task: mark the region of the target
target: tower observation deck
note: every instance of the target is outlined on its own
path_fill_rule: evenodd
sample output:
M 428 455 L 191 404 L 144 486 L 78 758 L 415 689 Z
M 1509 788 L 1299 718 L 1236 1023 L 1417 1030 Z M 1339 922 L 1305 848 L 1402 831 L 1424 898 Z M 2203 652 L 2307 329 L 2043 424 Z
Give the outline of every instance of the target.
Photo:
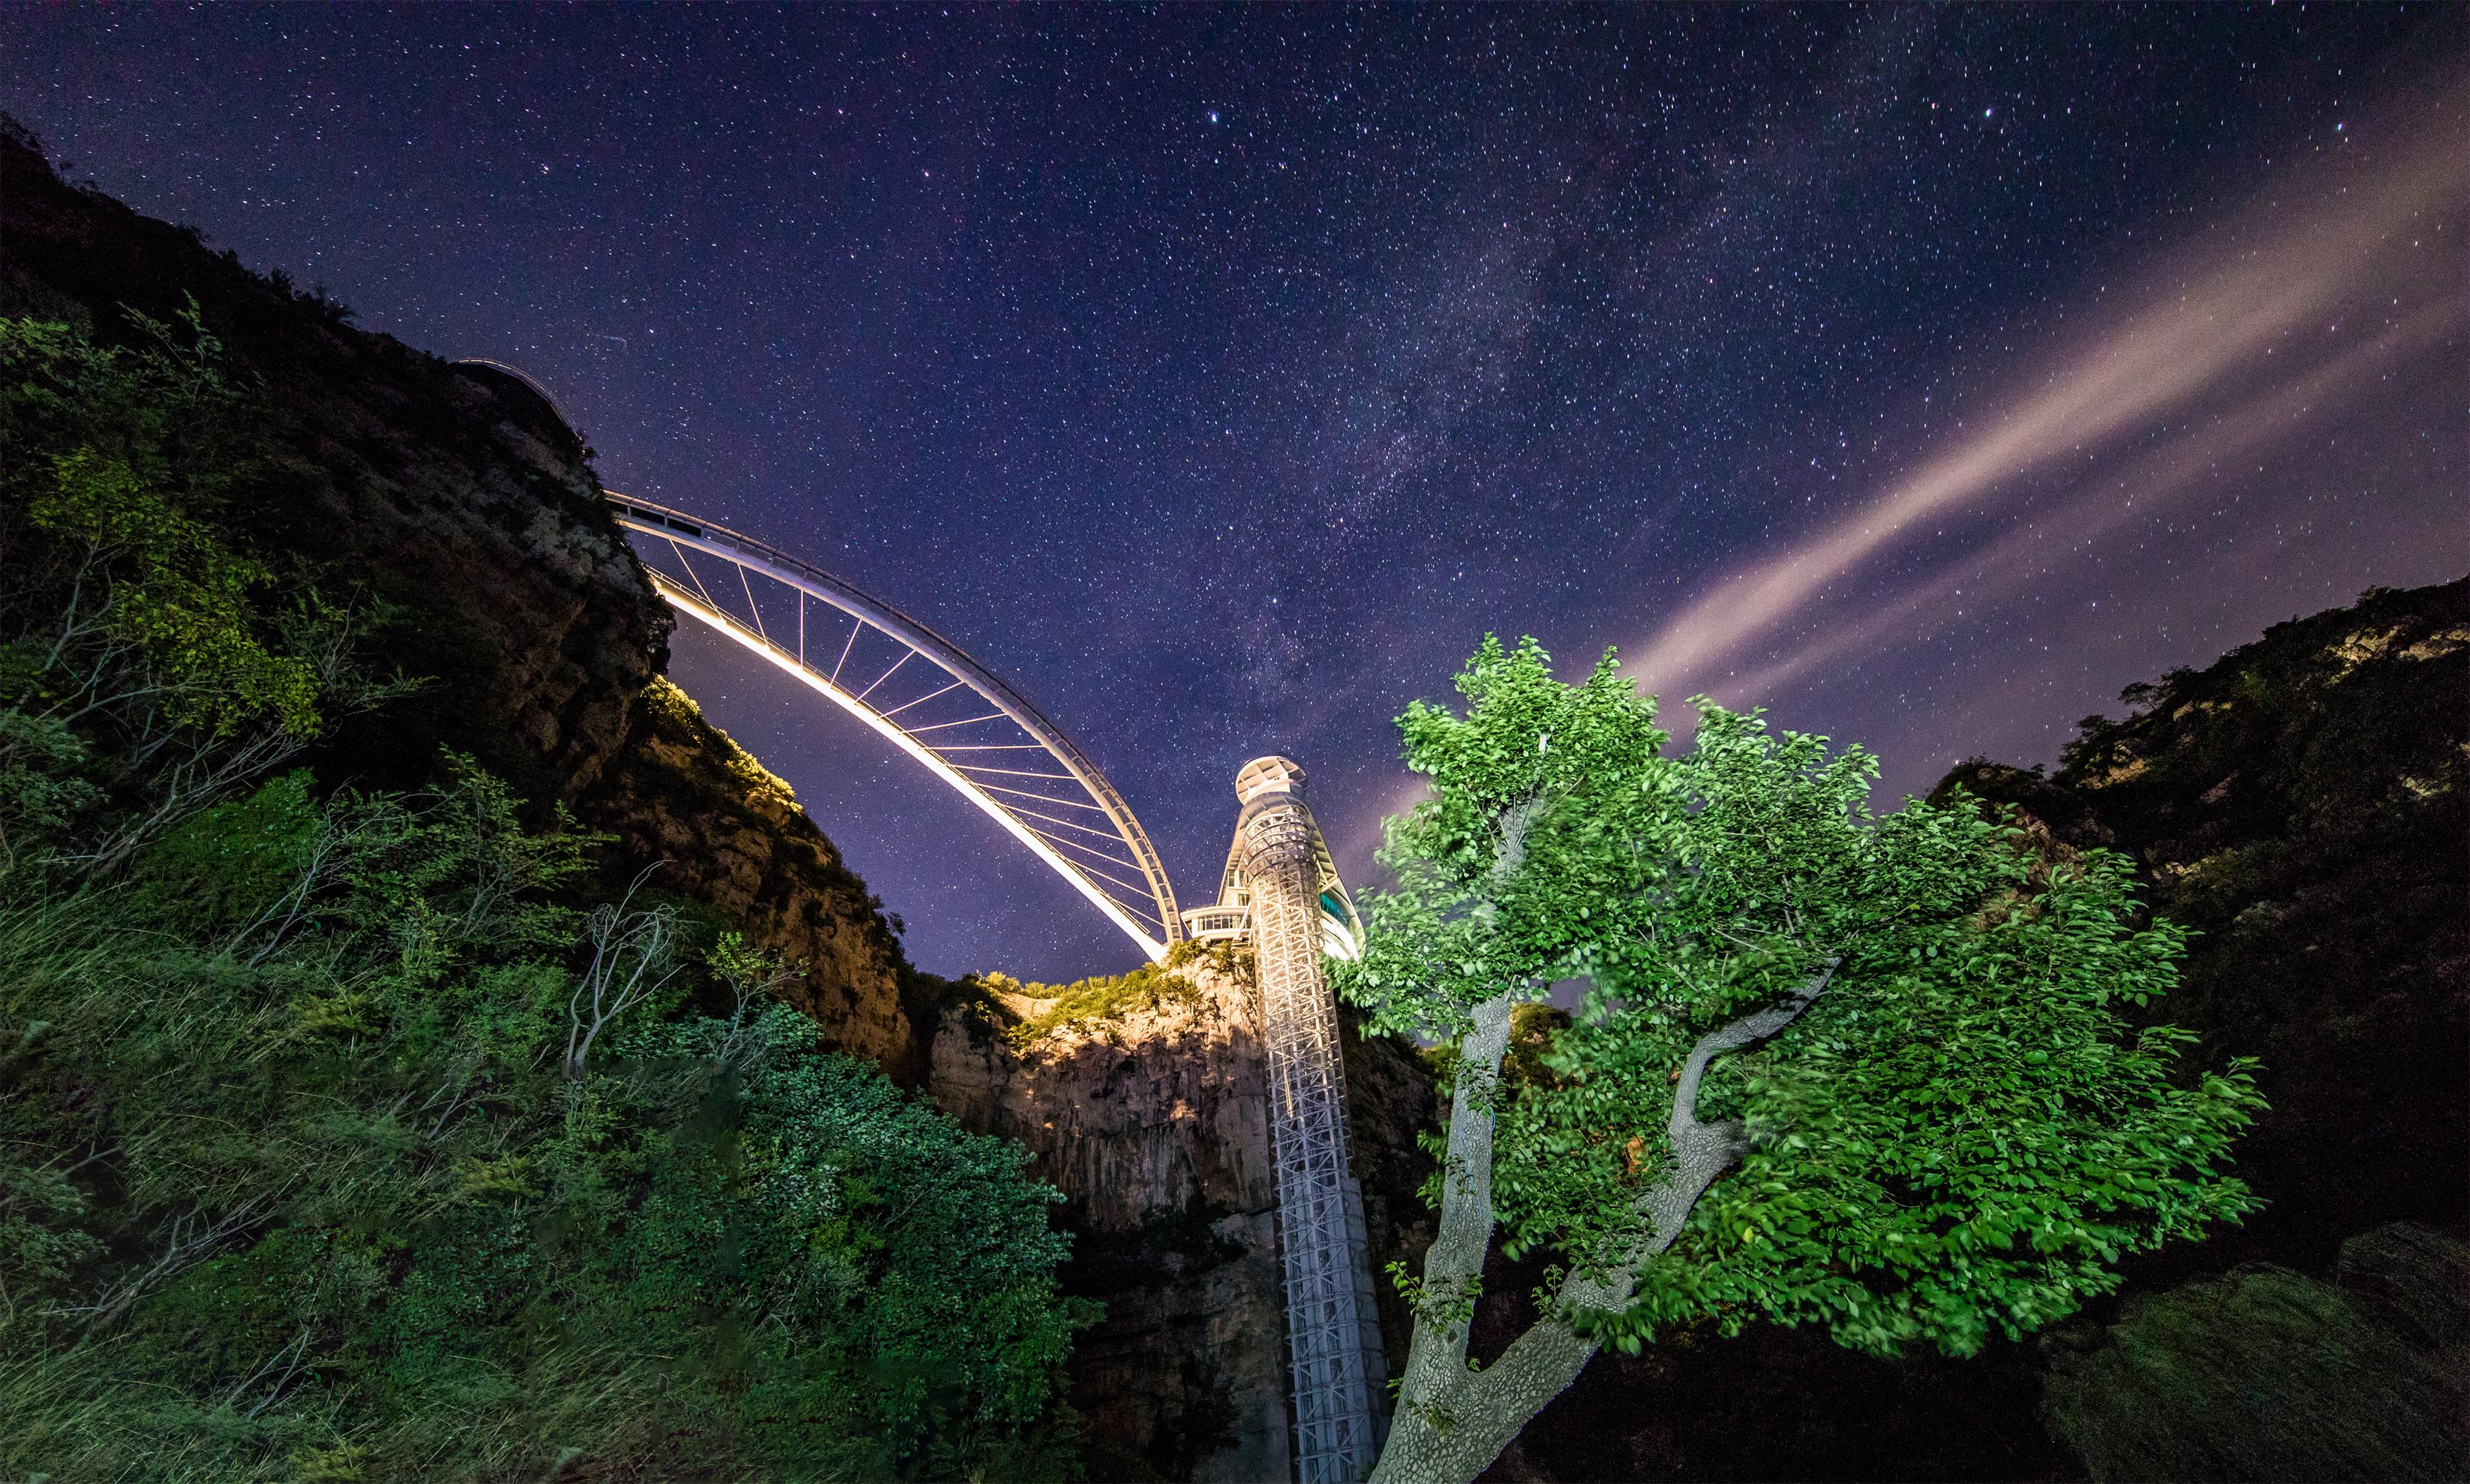
M 1277 1191 L 1296 1467 L 1300 1484 L 1353 1484 L 1370 1472 L 1379 1449 L 1385 1371 L 1360 1187 L 1350 1171 L 1341 1059 L 1336 1008 L 1322 966 L 1324 955 L 1357 958 L 1363 942 L 1362 925 L 1303 796 L 1304 771 L 1290 759 L 1267 755 L 1245 764 L 1235 785 L 1242 808 L 1217 904 L 1183 914 L 1187 927 L 1199 939 L 1251 937 L 1257 962 Z

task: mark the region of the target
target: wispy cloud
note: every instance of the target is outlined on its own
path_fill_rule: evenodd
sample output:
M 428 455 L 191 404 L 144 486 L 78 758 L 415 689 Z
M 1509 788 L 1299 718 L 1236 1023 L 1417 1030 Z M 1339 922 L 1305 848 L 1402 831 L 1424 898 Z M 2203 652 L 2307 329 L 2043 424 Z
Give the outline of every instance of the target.
M 2066 552 L 2133 522 L 2155 520 L 2182 498 L 2202 489 L 2205 476 L 2227 462 L 2307 431 L 2317 416 L 2356 397 L 2386 368 L 2470 323 L 2470 295 L 2458 295 L 2430 307 L 2332 360 L 2105 475 L 2053 510 L 1980 548 L 1972 549 L 1876 601 L 1860 619 L 1831 624 L 1800 646 L 1726 683 L 1724 690 L 1745 698 L 1762 698 L 1819 665 L 1922 628 L 1964 606 L 1968 590 L 1976 605 Z
M 1806 616 L 1828 590 L 1939 536 L 1947 522 L 1976 516 L 2018 480 L 2109 449 L 2210 397 L 2249 386 L 2289 336 L 2320 328 L 2327 313 L 2379 289 L 2436 214 L 2458 211 L 2470 195 L 2470 140 L 2463 139 L 2463 88 L 2452 87 L 2413 118 L 2396 118 L 2383 133 L 2402 143 L 2379 167 L 2353 174 L 2325 171 L 2303 184 L 2313 204 L 2294 215 L 2261 205 L 2217 235 L 2228 247 L 2151 284 L 2137 303 L 2056 359 L 2056 370 L 2011 390 L 1979 426 L 1833 522 L 1717 580 L 1632 652 L 1630 666 L 1651 688 L 1677 694 L 1750 667 L 1768 685 L 1896 629 L 1929 592 L 1984 565 L 2015 565 L 2036 537 L 2020 531 L 1950 564 L 1881 610 L 1774 657 L 1778 633 Z M 2250 447 L 2286 428 L 2291 410 L 2339 397 L 2398 351 L 2459 321 L 2460 302 L 2450 298 L 2317 369 L 2247 395 L 2239 411 L 2199 420 L 2179 441 L 2155 448 L 2129 469 L 2127 488 L 2158 496 L 2187 483 L 2211 450 Z M 2078 539 L 2134 515 L 2118 502 L 2119 481 L 2104 480 L 2105 494 L 2088 494 L 2052 516 L 2044 539 L 2065 527 Z

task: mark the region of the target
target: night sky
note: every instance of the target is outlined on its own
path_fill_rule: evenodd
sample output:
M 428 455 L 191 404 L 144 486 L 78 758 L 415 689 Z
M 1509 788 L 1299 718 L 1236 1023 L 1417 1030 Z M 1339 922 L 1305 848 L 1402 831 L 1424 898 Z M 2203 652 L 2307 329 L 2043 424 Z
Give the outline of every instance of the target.
M 2275 620 L 2470 568 L 2470 13 L 2459 8 L 1467 11 L 937 9 L 36 9 L 0 10 L 0 103 L 102 189 L 352 304 L 363 324 L 443 355 L 499 358 L 546 383 L 595 449 L 608 484 L 742 527 L 880 594 L 957 640 L 1032 697 L 1102 764 L 1148 826 L 1188 906 L 1213 893 L 1244 758 L 1291 753 L 1350 878 L 1367 879 L 1380 817 L 1412 798 L 1390 721 L 1411 697 L 1436 697 L 1483 631 L 1537 635 L 1573 678 L 1613 643 L 1671 711 L 1699 689 L 1880 753 L 1883 806 L 1971 754 L 2041 762 L 2127 683 L 2213 659 Z M 1059 979 L 1130 964 L 1125 939 L 965 803 L 816 698 L 682 625 L 673 674 L 780 774 L 907 927 L 922 966 Z

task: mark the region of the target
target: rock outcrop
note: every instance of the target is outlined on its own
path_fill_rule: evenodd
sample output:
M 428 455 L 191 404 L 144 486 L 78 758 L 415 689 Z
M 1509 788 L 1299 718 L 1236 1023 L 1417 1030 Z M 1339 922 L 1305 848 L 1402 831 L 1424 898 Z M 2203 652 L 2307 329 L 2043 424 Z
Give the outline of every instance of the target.
M 1173 969 L 1189 991 L 1093 1021 L 1066 1025 L 1017 1047 L 1004 1031 L 1051 1005 L 1010 997 L 947 1012 L 934 1040 L 929 1093 L 969 1127 L 1014 1138 L 1033 1150 L 1037 1173 L 1063 1191 L 1077 1251 L 1066 1279 L 1075 1292 L 1106 1304 L 1107 1317 L 1082 1339 L 1073 1363 L 1073 1403 L 1087 1421 L 1092 1476 L 1243 1481 L 1287 1478 L 1289 1447 L 1282 1287 L 1258 997 L 1245 959 L 1194 959 Z M 1417 1192 L 1432 1167 L 1412 1137 L 1433 1116 L 1432 1079 L 1410 1051 L 1391 1041 L 1362 1038 L 1349 1017 L 1344 1032 L 1354 1165 L 1364 1194 L 1376 1272 L 1393 1259 L 1418 1264 L 1432 1233 Z M 1410 1318 L 1381 1281 L 1391 1367 L 1402 1365 Z
M 826 1029 L 834 1046 L 879 1062 L 897 1079 L 915 1087 L 925 1076 L 925 1042 L 912 1033 L 910 1016 L 896 988 L 909 972 L 877 901 L 799 807 L 791 790 L 708 721 L 683 690 L 656 676 L 630 710 L 616 762 L 578 802 L 585 821 L 617 840 L 609 872 L 659 861 L 645 884 L 655 890 L 683 890 L 787 960 L 804 965 L 804 973 L 781 986 L 781 996 Z
M 64 184 L 24 136 L 0 128 L 0 313 L 67 320 L 107 344 L 146 341 L 139 315 L 175 328 L 193 302 L 202 328 L 221 342 L 220 366 L 268 409 L 258 485 L 221 518 L 260 551 L 301 564 L 329 598 L 360 600 L 376 614 L 366 649 L 377 662 L 430 682 L 418 694 L 338 727 L 315 759 L 321 777 L 367 787 L 412 787 L 431 774 L 442 746 L 472 754 L 542 806 L 566 804 L 585 826 L 617 836 L 604 874 L 618 886 L 656 860 L 660 889 L 703 903 L 809 970 L 799 993 L 834 1046 L 876 1060 L 912 1084 L 923 1074 L 925 1048 L 900 998 L 906 968 L 887 920 L 827 838 L 784 799 L 749 786 L 730 766 L 740 754 L 689 708 L 647 707 L 673 620 L 602 505 L 587 448 L 546 401 L 509 377 L 454 365 L 348 323 L 349 311 L 209 250 L 197 231 L 148 218 L 98 192 Z
M 1036 1172 L 1065 1193 L 1064 1221 L 1079 1234 L 1069 1280 L 1075 1291 L 1107 1304 L 1107 1317 L 1079 1343 L 1073 1364 L 1073 1403 L 1087 1420 L 1101 1474 L 1235 1481 L 1286 1478 L 1289 1467 L 1281 1287 L 1263 1052 L 1255 994 L 1236 968 L 1194 962 L 1177 968 L 1191 993 L 1089 1024 L 1066 1025 L 1018 1049 L 1003 1033 L 1004 1015 L 967 1007 L 946 1016 L 933 1042 L 929 1095 L 971 1128 L 1014 1138 L 1034 1151 Z M 1039 1005 L 1011 1005 L 1014 1017 L 1036 1013 Z

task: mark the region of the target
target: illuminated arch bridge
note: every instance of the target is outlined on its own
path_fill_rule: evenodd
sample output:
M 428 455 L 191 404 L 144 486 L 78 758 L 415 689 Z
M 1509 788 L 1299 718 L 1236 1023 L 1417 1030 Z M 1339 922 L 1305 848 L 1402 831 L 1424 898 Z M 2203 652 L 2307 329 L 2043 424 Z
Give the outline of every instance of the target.
M 860 720 L 984 811 L 1086 898 L 1153 960 L 1183 939 L 1250 940 L 1254 928 L 1251 886 L 1231 850 L 1216 903 L 1180 914 L 1154 848 L 1129 806 L 1092 761 L 1023 696 L 949 640 L 877 597 L 759 541 L 682 511 L 603 490 L 604 499 L 661 594 L 673 608 L 767 661 Z M 1317 828 L 1312 837 L 1324 952 L 1342 959 L 1360 955 L 1363 928 Z M 519 368 L 484 357 L 454 360 L 455 370 L 500 391 L 536 399 L 547 418 L 572 427 L 549 390 Z
M 603 493 L 662 596 L 681 613 L 764 659 L 855 717 L 967 799 L 1089 900 L 1153 960 L 1185 936 L 1169 880 L 1137 819 L 1095 763 L 1018 692 L 946 638 L 883 601 L 777 548 L 692 515 L 622 495 Z

